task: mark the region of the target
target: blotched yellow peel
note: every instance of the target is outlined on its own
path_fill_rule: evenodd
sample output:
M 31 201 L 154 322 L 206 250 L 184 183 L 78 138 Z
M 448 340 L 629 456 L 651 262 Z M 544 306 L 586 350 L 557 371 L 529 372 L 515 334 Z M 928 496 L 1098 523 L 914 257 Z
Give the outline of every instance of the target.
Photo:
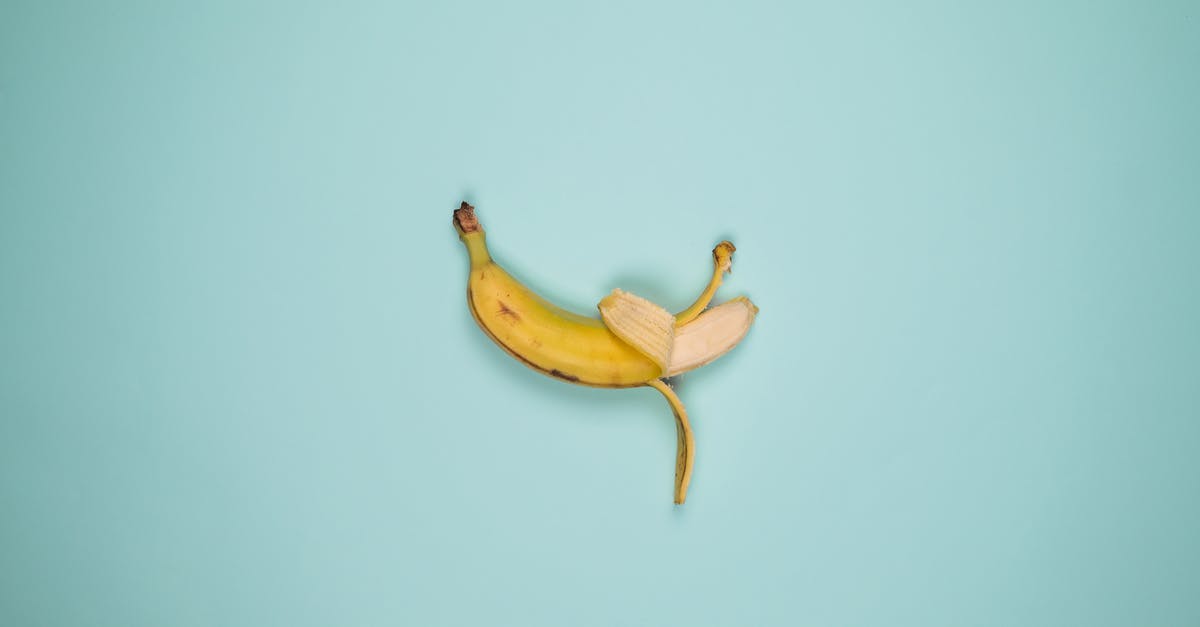
M 555 306 L 528 289 L 491 260 L 472 267 L 467 293 L 470 309 L 478 324 L 498 345 L 524 364 L 542 373 L 568 382 L 599 387 L 636 387 L 662 375 L 664 367 L 650 359 L 609 330 L 601 320 L 573 313 Z

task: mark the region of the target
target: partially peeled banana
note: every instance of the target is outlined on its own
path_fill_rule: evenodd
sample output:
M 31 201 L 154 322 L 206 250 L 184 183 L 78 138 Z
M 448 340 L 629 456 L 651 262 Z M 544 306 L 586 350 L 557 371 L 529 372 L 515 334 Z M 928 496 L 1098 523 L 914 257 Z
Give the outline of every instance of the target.
M 541 373 L 574 384 L 608 388 L 652 387 L 664 395 L 673 411 L 677 428 L 677 456 L 673 502 L 681 505 L 685 501 L 694 463 L 694 440 L 685 408 L 677 395 L 663 379 L 706 365 L 732 349 L 745 337 L 759 309 L 744 296 L 707 308 L 726 274 L 730 271 L 734 246 L 723 241 L 713 250 L 714 272 L 706 288 L 692 305 L 675 315 L 649 300 L 618 289 L 599 302 L 600 318 L 580 315 L 557 307 L 513 278 L 490 257 L 484 232 L 471 205 L 465 202 L 454 213 L 453 223 L 468 252 L 471 267 L 466 294 L 469 308 L 477 324 L 494 342 L 520 362 Z

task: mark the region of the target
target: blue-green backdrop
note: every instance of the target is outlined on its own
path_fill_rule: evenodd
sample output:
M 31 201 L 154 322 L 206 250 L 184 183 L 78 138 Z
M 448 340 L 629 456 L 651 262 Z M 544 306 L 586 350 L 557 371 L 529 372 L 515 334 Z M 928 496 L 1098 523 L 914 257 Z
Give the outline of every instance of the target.
M 1200 625 L 1200 9 L 1195 2 L 463 3 L 7 2 L 0 13 L 0 624 L 13 626 L 432 625 Z M 675 428 L 658 392 L 575 388 L 527 371 L 491 345 L 472 323 L 464 302 L 466 263 L 449 215 L 462 198 L 476 203 L 498 259 L 554 299 L 585 313 L 614 286 L 677 308 L 689 302 L 709 275 L 711 245 L 727 236 L 739 249 L 722 297 L 749 294 L 763 310 L 747 341 L 725 359 L 680 381 L 696 429 L 698 460 L 688 505 L 671 505 Z

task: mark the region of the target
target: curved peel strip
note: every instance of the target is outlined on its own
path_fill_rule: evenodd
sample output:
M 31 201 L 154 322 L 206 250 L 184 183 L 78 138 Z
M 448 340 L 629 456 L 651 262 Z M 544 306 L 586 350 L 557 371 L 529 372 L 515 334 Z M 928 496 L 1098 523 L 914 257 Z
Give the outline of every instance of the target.
M 692 321 L 706 309 L 722 283 L 724 273 L 731 272 L 733 254 L 736 249 L 732 243 L 726 240 L 719 243 L 712 251 L 714 266 L 713 274 L 706 288 L 688 308 L 676 314 L 676 326 L 680 327 Z
M 686 411 L 682 402 L 667 383 L 657 379 L 649 381 L 647 385 L 656 389 L 666 398 L 671 408 L 676 421 L 677 433 L 677 454 L 675 476 L 674 502 L 681 505 L 685 502 L 694 464 L 695 452 L 695 442 Z

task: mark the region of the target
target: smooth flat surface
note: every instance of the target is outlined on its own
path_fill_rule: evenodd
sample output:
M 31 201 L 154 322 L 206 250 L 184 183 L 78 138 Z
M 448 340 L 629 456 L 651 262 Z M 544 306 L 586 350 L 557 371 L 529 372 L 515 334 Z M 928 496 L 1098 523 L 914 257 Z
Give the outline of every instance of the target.
M 344 3 L 316 5 L 4 2 L 0 25 L 0 625 L 272 625 L 1194 625 L 1200 623 L 1200 154 L 1200 14 L 1195 3 L 786 3 L 747 5 Z M 521 368 L 475 329 L 464 302 L 466 259 L 449 219 L 462 198 L 476 203 L 498 260 L 558 301 L 586 313 L 614 286 L 682 308 L 707 280 L 711 246 L 727 236 L 739 247 L 722 299 L 747 293 L 763 310 L 747 341 L 725 359 L 682 380 L 699 451 L 688 505 L 670 505 L 675 436 L 667 405 L 655 392 L 576 389 Z

